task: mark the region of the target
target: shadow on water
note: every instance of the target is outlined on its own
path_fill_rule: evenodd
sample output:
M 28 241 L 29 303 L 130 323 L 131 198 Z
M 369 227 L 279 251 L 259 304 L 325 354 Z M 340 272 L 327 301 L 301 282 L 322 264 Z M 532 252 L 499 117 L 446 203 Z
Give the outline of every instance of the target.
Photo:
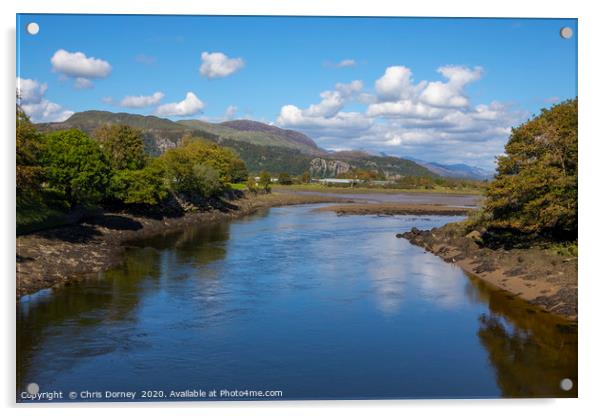
M 126 250 L 123 264 L 119 267 L 97 275 L 92 275 L 55 290 L 49 289 L 22 298 L 17 305 L 17 388 L 22 390 L 29 381 L 27 372 L 40 360 L 47 361 L 52 372 L 52 357 L 44 357 L 38 349 L 47 335 L 54 336 L 47 329 L 61 327 L 77 336 L 88 328 L 110 325 L 114 328 L 114 343 L 109 342 L 105 339 L 97 343 L 89 339 L 81 339 L 88 346 L 76 345 L 72 351 L 67 344 L 76 340 L 70 339 L 62 349 L 59 345 L 53 352 L 60 351 L 63 368 L 54 368 L 57 372 L 63 370 L 66 363 L 76 364 L 82 358 L 110 352 L 118 348 L 128 348 L 123 343 L 127 336 L 119 339 L 118 323 L 136 318 L 134 311 L 149 290 L 158 290 L 161 277 L 161 263 L 169 253 L 161 251 L 169 248 L 176 255 L 179 262 L 190 262 L 200 265 L 221 259 L 225 254 L 225 248 L 212 243 L 227 241 L 229 237 L 229 223 L 224 223 L 190 229 L 132 243 Z
M 504 397 L 541 397 L 578 397 L 577 346 L 577 324 L 554 316 L 511 295 L 507 291 L 500 290 L 473 276 L 467 276 L 471 284 L 466 286 L 472 298 L 487 305 L 489 311 L 479 317 L 480 326 L 478 332 L 479 340 L 489 354 L 489 360 L 496 373 L 497 383 Z M 560 381 L 566 378 L 571 379 L 574 385 L 570 391 L 561 390 Z

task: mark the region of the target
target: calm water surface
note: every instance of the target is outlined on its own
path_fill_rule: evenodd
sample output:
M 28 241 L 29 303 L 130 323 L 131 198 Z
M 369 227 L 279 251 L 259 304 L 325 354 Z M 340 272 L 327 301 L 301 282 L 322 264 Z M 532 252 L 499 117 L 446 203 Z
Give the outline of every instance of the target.
M 534 309 L 465 275 L 461 270 L 394 235 L 412 227 L 429 228 L 460 219 L 456 217 L 374 216 L 337 216 L 330 212 L 311 212 L 315 206 L 274 208 L 243 220 L 197 228 L 136 243 L 127 249 L 124 265 L 67 287 L 24 298 L 17 306 L 17 387 L 20 392 L 30 381 L 40 385 L 40 391 L 121 391 L 202 389 L 207 390 L 282 390 L 284 399 L 419 398 L 549 396 L 576 396 L 576 388 L 568 394 L 559 389 L 559 381 L 567 376 L 577 382 L 576 328 Z

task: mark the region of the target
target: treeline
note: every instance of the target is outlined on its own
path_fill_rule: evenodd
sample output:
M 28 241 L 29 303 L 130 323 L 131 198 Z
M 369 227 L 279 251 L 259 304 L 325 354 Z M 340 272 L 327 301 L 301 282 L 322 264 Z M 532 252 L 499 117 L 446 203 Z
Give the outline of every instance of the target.
M 217 196 L 229 189 L 229 184 L 246 181 L 248 176 L 246 166 L 234 151 L 203 139 L 189 136 L 183 138 L 181 147 L 171 149 L 158 157 L 148 156 L 144 150 L 144 143 L 141 131 L 125 125 L 106 125 L 99 128 L 90 137 L 79 130 L 67 130 L 44 134 L 38 131 L 21 109 L 17 107 L 16 164 L 17 200 L 17 228 L 24 228 L 71 211 L 76 208 L 86 209 L 99 206 L 130 205 L 157 205 L 172 195 L 178 195 L 192 200 Z
M 542 109 L 538 116 L 513 129 L 505 150 L 505 155 L 499 157 L 496 176 L 486 191 L 486 199 L 483 211 L 471 221 L 473 227 L 487 230 L 488 235 L 501 241 L 519 240 L 524 237 L 534 239 L 550 239 L 568 242 L 577 240 L 578 213 L 578 100 L 574 98 L 547 109 Z
M 437 176 L 408 175 L 400 177 L 396 179 L 389 179 L 383 172 L 367 169 L 352 169 L 347 172 L 337 175 L 337 178 L 346 179 L 355 179 L 363 182 L 363 186 L 383 187 L 389 189 L 420 190 L 431 190 L 439 188 L 444 188 L 452 190 L 485 190 L 488 182 L 481 180 L 452 178 Z M 369 184 L 376 181 L 374 186 Z M 383 180 L 385 184 L 380 184 Z

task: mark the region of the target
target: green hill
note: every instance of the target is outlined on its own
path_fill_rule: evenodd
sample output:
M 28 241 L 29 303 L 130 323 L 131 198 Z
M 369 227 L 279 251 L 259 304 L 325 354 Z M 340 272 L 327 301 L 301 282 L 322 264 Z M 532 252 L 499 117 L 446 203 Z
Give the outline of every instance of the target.
M 179 145 L 183 136 L 188 135 L 202 137 L 235 150 L 245 162 L 250 172 L 258 172 L 263 169 L 273 173 L 287 172 L 293 175 L 298 175 L 310 170 L 315 177 L 331 177 L 350 169 L 364 169 L 376 171 L 388 177 L 409 176 L 438 176 L 426 168 L 412 161 L 395 157 L 371 155 L 360 151 L 329 153 L 319 148 L 313 140 L 302 133 L 250 120 L 235 120 L 222 123 L 211 123 L 199 120 L 184 120 L 176 122 L 158 117 L 124 113 L 115 113 L 104 111 L 85 111 L 74 114 L 64 122 L 37 124 L 41 131 L 52 131 L 68 129 L 79 129 L 90 135 L 99 127 L 105 124 L 124 124 L 142 130 L 146 150 L 149 154 L 157 155 Z

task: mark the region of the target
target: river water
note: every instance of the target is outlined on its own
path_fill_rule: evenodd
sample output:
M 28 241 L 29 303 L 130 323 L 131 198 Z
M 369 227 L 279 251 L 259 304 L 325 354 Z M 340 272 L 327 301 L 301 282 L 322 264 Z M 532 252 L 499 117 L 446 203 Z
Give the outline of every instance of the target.
M 127 247 L 123 265 L 53 291 L 48 290 L 22 299 L 17 305 L 17 395 L 30 383 L 37 383 L 42 391 L 82 392 L 137 391 L 136 400 L 143 400 L 141 391 L 153 391 L 152 399 L 172 399 L 170 391 L 282 391 L 282 399 L 541 397 L 576 396 L 577 373 L 577 329 L 465 274 L 458 268 L 394 236 L 413 227 L 432 228 L 461 218 L 437 216 L 338 216 L 331 212 L 314 212 L 315 205 L 272 208 L 242 219 L 196 228 L 143 241 Z M 560 379 L 571 378 L 576 385 L 569 393 L 560 389 Z

